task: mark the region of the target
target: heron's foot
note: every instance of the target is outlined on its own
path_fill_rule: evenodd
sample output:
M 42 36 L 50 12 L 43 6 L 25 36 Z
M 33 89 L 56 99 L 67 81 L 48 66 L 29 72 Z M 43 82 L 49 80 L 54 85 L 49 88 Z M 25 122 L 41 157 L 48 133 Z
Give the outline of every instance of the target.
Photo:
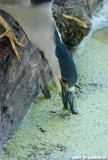
M 78 111 L 74 110 L 72 110 L 70 111 L 74 114 L 78 114 Z
M 75 17 L 68 15 L 63 14 L 63 17 L 69 20 L 72 20 L 76 22 L 77 24 L 78 25 L 86 29 L 89 27 L 86 25 L 86 23 L 79 19 Z
M 8 37 L 11 43 L 13 49 L 19 62 L 21 62 L 21 60 L 16 48 L 15 44 L 16 44 L 21 47 L 24 48 L 25 48 L 25 46 L 18 42 L 16 37 L 13 32 L 10 26 L 4 19 L 0 14 L 0 23 L 6 30 L 6 32 L 1 35 L 0 34 L 0 39 L 6 36 Z

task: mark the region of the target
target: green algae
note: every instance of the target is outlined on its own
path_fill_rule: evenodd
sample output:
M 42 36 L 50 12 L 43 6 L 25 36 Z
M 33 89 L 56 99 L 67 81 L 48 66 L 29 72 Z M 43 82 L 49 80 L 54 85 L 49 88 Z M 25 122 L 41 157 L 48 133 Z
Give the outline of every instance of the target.
M 72 156 L 86 156 L 84 155 L 93 156 L 108 156 L 107 144 L 108 144 L 107 132 L 108 126 L 108 92 L 108 45 L 94 39 L 90 37 L 87 41 L 83 49 L 81 54 L 79 54 L 74 57 L 78 72 L 79 79 L 76 85 L 76 91 L 74 95 L 75 107 L 79 112 L 78 116 L 70 113 L 70 111 L 64 111 L 63 106 L 61 99 L 54 81 L 50 83 L 50 87 L 52 98 L 53 99 L 49 100 L 45 99 L 43 95 L 40 96 L 34 105 L 33 105 L 24 119 L 22 124 L 16 133 L 11 140 L 11 142 L 5 147 L 4 151 L 4 155 L 2 160 L 68 160 L 72 158 Z
M 100 40 L 105 43 L 108 43 L 108 27 L 104 28 L 98 30 L 93 33 L 92 37 L 98 40 Z

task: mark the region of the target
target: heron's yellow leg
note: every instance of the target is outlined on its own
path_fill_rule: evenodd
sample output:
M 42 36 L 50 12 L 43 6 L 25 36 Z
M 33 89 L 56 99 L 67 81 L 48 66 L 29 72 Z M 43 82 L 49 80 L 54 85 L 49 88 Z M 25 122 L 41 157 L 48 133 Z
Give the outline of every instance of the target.
M 11 43 L 13 49 L 19 62 L 21 62 L 21 60 L 16 48 L 15 43 L 19 46 L 23 48 L 25 48 L 25 46 L 18 42 L 10 26 L 4 19 L 0 14 L 0 23 L 6 30 L 6 32 L 1 35 L 0 38 L 2 38 L 6 36 L 8 37 Z
M 63 14 L 63 17 L 67 19 L 75 21 L 78 25 L 86 29 L 89 27 L 85 24 L 86 23 L 77 18 L 72 16 Z

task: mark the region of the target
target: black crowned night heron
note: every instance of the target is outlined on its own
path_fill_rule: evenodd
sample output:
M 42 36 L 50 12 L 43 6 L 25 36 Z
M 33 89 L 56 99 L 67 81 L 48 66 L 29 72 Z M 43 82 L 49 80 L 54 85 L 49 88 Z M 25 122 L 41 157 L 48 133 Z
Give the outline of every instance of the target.
M 68 106 L 70 106 L 70 110 L 75 114 L 78 113 L 74 110 L 73 97 L 73 93 L 75 84 L 77 80 L 77 73 L 75 65 L 73 60 L 71 56 L 63 42 L 57 28 L 53 18 L 52 15 L 51 9 L 52 9 L 53 0 L 0 0 L 0 9 L 4 10 L 5 11 L 15 18 L 15 19 L 21 26 L 24 30 L 28 37 L 30 41 L 44 53 L 50 64 L 52 69 L 57 86 L 62 96 L 64 106 L 67 110 Z M 6 30 L 6 32 L 2 35 L 0 37 L 1 38 L 5 36 L 8 36 L 10 40 L 15 53 L 16 53 L 17 58 L 20 62 L 20 58 L 14 44 L 15 43 L 23 48 L 24 46 L 18 42 L 10 27 L 7 23 L 3 18 L 4 17 L 0 16 L 0 23 Z

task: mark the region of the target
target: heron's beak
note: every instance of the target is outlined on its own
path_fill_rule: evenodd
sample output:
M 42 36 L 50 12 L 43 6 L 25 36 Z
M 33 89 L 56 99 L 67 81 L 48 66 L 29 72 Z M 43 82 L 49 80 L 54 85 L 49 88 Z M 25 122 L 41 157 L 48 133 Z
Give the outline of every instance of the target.
M 65 86 L 62 84 L 61 83 L 62 87 L 62 99 L 64 106 L 65 110 L 66 108 L 67 110 L 69 105 L 71 111 L 73 114 L 77 114 L 78 112 L 75 110 L 74 109 L 73 96 L 73 92 L 72 91 L 68 91 L 66 86 Z

